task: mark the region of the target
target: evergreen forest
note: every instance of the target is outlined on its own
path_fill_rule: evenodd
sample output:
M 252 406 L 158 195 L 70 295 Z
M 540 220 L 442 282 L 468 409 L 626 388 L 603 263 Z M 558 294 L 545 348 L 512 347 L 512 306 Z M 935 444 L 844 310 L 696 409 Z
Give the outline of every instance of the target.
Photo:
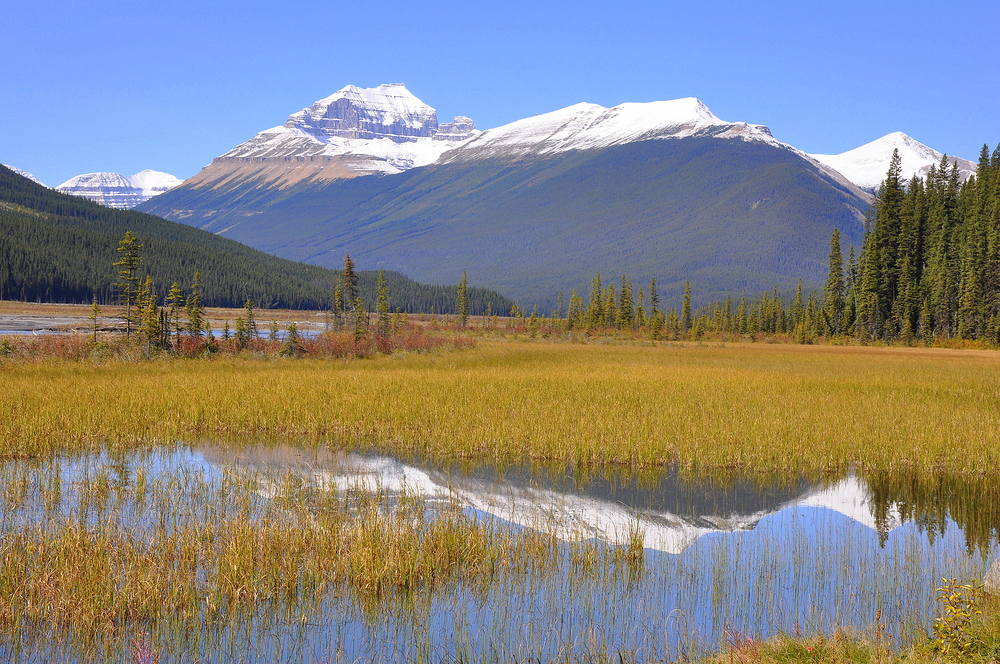
M 144 213 L 112 209 L 43 187 L 0 165 L 0 299 L 89 304 L 95 297 L 100 304 L 119 302 L 120 294 L 114 285 L 118 243 L 129 230 L 143 243 L 142 272 L 149 275 L 160 298 L 166 297 L 169 285 L 176 282 L 189 289 L 196 271 L 200 271 L 203 303 L 207 306 L 241 307 L 249 299 L 266 308 L 331 309 L 333 292 L 341 277 L 338 271 L 278 258 L 217 235 Z M 407 312 L 454 313 L 458 285 L 438 286 L 417 283 L 398 272 L 385 271 L 393 306 Z M 472 312 L 508 311 L 513 302 L 491 290 L 468 288 L 469 305 Z M 358 271 L 358 291 L 368 307 L 374 306 L 377 271 Z

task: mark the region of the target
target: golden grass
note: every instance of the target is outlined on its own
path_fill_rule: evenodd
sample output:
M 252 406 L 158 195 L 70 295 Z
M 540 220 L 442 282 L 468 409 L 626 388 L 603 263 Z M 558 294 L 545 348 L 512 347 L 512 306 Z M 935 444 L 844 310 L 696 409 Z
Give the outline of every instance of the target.
M 448 506 L 433 519 L 424 521 L 422 499 L 411 497 L 394 504 L 377 495 L 325 490 L 292 475 L 229 471 L 221 481 L 188 474 L 147 480 L 145 469 L 131 477 L 110 479 L 105 467 L 67 486 L 60 486 L 58 465 L 35 471 L 10 466 L 3 471 L 6 490 L 0 493 L 0 642 L 37 641 L 69 635 L 82 646 L 105 643 L 139 626 L 173 625 L 196 634 L 207 624 L 260 619 L 306 620 L 329 594 L 348 591 L 363 605 L 457 583 L 473 589 L 523 572 L 550 570 L 556 558 L 554 537 L 534 532 L 517 533 L 484 525 Z M 45 512 L 25 519 L 18 515 L 31 514 L 37 505 Z
M 0 370 L 0 456 L 21 457 L 107 446 L 113 450 L 200 437 L 223 439 L 239 445 L 289 439 L 443 460 L 468 459 L 500 464 L 538 460 L 592 465 L 657 466 L 676 462 L 688 467 L 823 471 L 857 463 L 869 468 L 991 473 L 1000 472 L 1000 354 L 985 351 L 780 345 L 636 345 L 481 343 L 477 349 L 438 354 L 337 361 L 222 358 L 209 361 L 168 359 L 134 363 L 37 362 L 2 364 Z

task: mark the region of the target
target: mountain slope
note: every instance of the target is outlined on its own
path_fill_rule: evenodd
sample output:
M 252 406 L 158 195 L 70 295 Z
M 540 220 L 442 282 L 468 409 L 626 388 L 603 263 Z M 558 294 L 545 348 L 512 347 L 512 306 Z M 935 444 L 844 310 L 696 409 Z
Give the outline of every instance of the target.
M 241 306 L 248 296 L 264 307 L 328 308 L 338 272 L 285 260 L 203 231 L 138 212 L 112 209 L 45 188 L 0 166 L 0 299 L 88 302 L 95 293 L 102 302 L 114 301 L 112 283 L 116 277 L 117 244 L 127 230 L 133 231 L 144 245 L 144 270 L 148 270 L 161 291 L 174 281 L 189 285 L 195 270 L 201 270 L 206 305 Z M 409 311 L 451 311 L 455 300 L 455 287 L 425 286 L 396 273 L 387 276 L 394 305 Z M 495 293 L 470 288 L 470 309 L 479 313 L 489 300 L 494 312 L 510 306 L 510 301 Z M 362 291 L 367 301 L 372 302 L 376 273 L 359 273 Z
M 748 125 L 717 121 L 696 129 L 684 138 L 614 142 L 591 149 L 540 150 L 538 140 L 533 148 L 493 150 L 489 131 L 442 157 L 441 163 L 386 176 L 375 175 L 331 182 L 307 179 L 285 188 L 263 186 L 257 182 L 222 180 L 198 186 L 190 182 L 147 203 L 143 209 L 217 232 L 285 257 L 331 266 L 348 250 L 361 267 L 396 269 L 423 280 L 438 281 L 468 269 L 470 279 L 526 301 L 553 301 L 558 290 L 584 289 L 597 272 L 611 279 L 627 272 L 638 285 L 656 277 L 665 296 L 677 295 L 688 278 L 701 298 L 778 288 L 792 289 L 800 277 L 810 286 L 819 286 L 825 276 L 830 234 L 838 227 L 849 243 L 860 244 L 862 210 L 868 205 L 862 194 L 793 150 Z M 728 134 L 743 140 L 723 140 L 714 136 Z M 472 156 L 477 144 L 490 148 Z
M 886 176 L 893 151 L 898 149 L 901 160 L 903 181 L 909 181 L 914 175 L 923 178 L 931 168 L 940 165 L 943 154 L 921 143 L 901 132 L 894 132 L 860 147 L 835 155 L 814 154 L 810 156 L 821 163 L 833 168 L 859 187 L 867 191 L 874 192 L 880 185 Z M 976 172 L 976 164 L 965 159 L 954 157 L 948 157 L 949 163 L 958 165 L 960 180 L 963 181 Z

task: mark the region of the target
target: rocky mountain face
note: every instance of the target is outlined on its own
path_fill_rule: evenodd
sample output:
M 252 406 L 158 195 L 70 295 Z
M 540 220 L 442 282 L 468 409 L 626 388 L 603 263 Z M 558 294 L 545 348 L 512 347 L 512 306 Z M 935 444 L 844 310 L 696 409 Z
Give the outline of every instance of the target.
M 144 202 L 181 184 L 181 180 L 169 174 L 147 169 L 132 176 L 125 176 L 118 173 L 102 172 L 79 175 L 59 185 L 56 190 L 62 193 L 83 197 L 108 207 L 119 209 L 132 209 Z
M 282 125 L 260 132 L 249 140 L 217 158 L 191 180 L 195 187 L 218 187 L 240 182 L 254 182 L 257 186 L 286 188 L 304 180 L 325 182 L 372 174 L 392 174 L 435 162 L 442 154 L 478 133 L 471 118 L 459 116 L 449 123 L 439 124 L 436 111 L 408 91 L 403 84 L 384 84 L 371 89 L 350 85 L 290 116 Z
M 903 181 L 908 181 L 915 175 L 921 178 L 925 176 L 932 167 L 940 166 L 943 154 L 921 143 L 901 132 L 894 132 L 857 148 L 835 155 L 814 154 L 809 156 L 839 172 L 856 185 L 866 191 L 874 192 L 886 177 L 893 151 L 898 149 L 901 160 Z M 949 156 L 947 162 L 958 166 L 960 180 L 963 182 L 976 172 L 977 167 L 975 163 L 965 159 Z

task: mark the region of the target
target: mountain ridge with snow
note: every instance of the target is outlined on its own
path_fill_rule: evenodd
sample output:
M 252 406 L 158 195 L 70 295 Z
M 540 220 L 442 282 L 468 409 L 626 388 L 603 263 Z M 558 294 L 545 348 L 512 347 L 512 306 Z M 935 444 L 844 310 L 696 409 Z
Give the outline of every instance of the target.
M 128 176 L 112 172 L 98 172 L 78 175 L 56 187 L 57 191 L 68 194 L 83 197 L 108 207 L 119 209 L 131 209 L 155 196 L 166 192 L 180 185 L 183 181 L 170 174 L 146 169 L 136 174 Z
M 9 169 L 15 173 L 32 181 L 43 186 L 47 186 L 37 178 L 31 173 L 10 165 L 2 164 L 5 167 Z

